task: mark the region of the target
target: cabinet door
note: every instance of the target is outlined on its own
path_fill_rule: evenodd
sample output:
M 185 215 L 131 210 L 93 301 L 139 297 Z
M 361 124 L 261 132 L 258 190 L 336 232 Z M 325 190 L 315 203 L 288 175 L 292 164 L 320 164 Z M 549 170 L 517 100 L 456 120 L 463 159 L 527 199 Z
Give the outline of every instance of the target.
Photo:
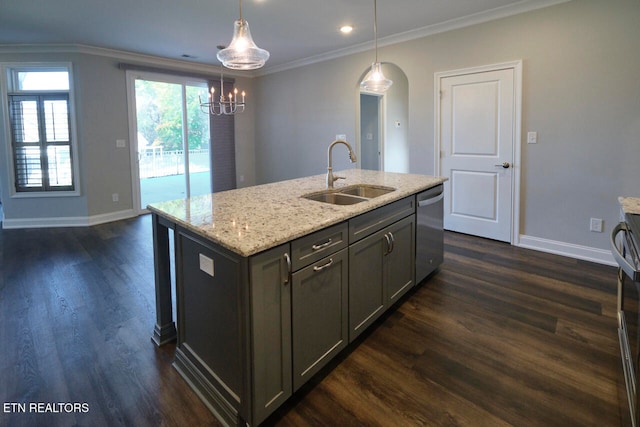
M 385 273 L 388 301 L 389 305 L 393 304 L 413 286 L 415 282 L 415 216 L 412 215 L 404 219 L 393 224 L 385 230 L 392 242 L 392 249 L 385 257 L 385 265 L 386 269 Z
M 259 424 L 292 394 L 291 329 L 291 289 L 289 281 L 289 244 L 274 248 L 250 258 L 250 268 L 252 327 L 252 353 L 253 389 L 252 393 L 253 425 Z
M 344 249 L 292 274 L 292 316 L 293 350 L 293 386 L 295 391 L 345 347 L 348 342 L 348 269 L 347 250 Z
M 385 236 L 385 230 L 381 230 L 349 246 L 349 341 L 352 341 L 384 312 L 385 303 L 384 272 L 383 258 L 388 246 Z

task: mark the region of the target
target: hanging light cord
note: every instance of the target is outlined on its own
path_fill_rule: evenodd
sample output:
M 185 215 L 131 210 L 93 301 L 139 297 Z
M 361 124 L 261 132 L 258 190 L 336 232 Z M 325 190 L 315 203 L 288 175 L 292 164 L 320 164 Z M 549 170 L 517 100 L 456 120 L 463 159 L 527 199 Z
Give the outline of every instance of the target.
M 378 60 L 378 50 L 377 29 L 377 2 L 378 1 L 374 0 L 374 31 L 375 51 L 375 61 L 377 64 Z
M 243 21 L 242 14 L 242 0 L 239 1 L 240 16 L 240 20 L 241 22 Z

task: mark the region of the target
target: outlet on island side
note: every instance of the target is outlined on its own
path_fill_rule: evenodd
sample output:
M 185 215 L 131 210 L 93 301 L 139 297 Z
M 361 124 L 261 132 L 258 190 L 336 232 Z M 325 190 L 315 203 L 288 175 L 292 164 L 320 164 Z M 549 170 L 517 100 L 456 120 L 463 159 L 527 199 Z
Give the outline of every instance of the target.
M 603 219 L 595 218 L 590 218 L 590 231 L 593 232 L 602 232 L 603 230 Z
M 118 202 L 119 200 L 119 193 L 113 193 L 112 196 L 112 202 Z

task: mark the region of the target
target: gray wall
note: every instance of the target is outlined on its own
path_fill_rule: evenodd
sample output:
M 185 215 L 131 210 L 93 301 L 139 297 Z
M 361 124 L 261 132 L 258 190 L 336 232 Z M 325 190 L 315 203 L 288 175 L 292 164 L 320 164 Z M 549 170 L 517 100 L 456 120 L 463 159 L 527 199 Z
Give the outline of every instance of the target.
M 386 104 L 386 116 L 384 146 L 384 170 L 391 172 L 408 173 L 410 170 L 410 140 L 408 135 L 409 123 L 409 83 L 407 77 L 400 68 L 392 64 L 383 64 L 383 72 L 385 76 L 393 81 L 392 85 L 387 91 L 384 96 Z M 395 126 L 397 121 L 400 125 L 399 127 Z
M 434 170 L 434 72 L 443 71 L 522 59 L 523 63 L 522 141 L 520 233 L 525 236 L 608 250 L 608 233 L 618 220 L 617 195 L 640 196 L 640 3 L 636 0 L 575 0 L 570 2 L 507 18 L 380 48 L 380 60 L 398 65 L 407 74 L 409 85 L 409 172 L 431 174 Z M 286 100 L 270 113 L 256 116 L 256 182 L 268 182 L 323 172 L 326 167 L 326 147 L 336 133 L 344 133 L 352 141 L 358 125 L 355 119 L 358 80 L 371 61 L 373 53 L 369 52 L 263 76 L 258 79 L 260 110 L 267 111 L 272 99 Z M 604 218 L 605 233 L 589 232 L 589 217 Z M 538 132 L 538 145 L 526 145 L 526 134 L 529 130 Z M 341 154 L 334 168 L 350 167 Z
M 6 166 L 8 162 L 5 137 L 4 120 L 0 121 L 0 163 L 3 165 L 0 178 L 2 189 L 4 215 L 8 219 L 64 218 L 68 221 L 89 216 L 131 208 L 131 194 L 129 153 L 128 149 L 115 149 L 116 138 L 128 139 L 128 126 L 126 104 L 126 90 L 124 82 L 124 72 L 118 69 L 115 60 L 97 56 L 64 53 L 46 54 L 38 53 L 28 54 L 0 54 L 0 62 L 32 62 L 65 61 L 72 62 L 73 66 L 77 128 L 80 195 L 75 197 L 11 198 Z M 120 193 L 120 203 L 113 203 L 110 196 L 114 192 Z

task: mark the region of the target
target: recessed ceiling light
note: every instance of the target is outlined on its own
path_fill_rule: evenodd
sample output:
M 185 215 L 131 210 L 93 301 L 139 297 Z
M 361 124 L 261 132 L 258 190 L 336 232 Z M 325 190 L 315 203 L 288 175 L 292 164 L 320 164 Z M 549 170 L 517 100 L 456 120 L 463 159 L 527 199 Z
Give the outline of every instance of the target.
M 345 25 L 341 27 L 340 30 L 343 34 L 348 34 L 352 32 L 353 31 L 353 27 L 349 25 Z

